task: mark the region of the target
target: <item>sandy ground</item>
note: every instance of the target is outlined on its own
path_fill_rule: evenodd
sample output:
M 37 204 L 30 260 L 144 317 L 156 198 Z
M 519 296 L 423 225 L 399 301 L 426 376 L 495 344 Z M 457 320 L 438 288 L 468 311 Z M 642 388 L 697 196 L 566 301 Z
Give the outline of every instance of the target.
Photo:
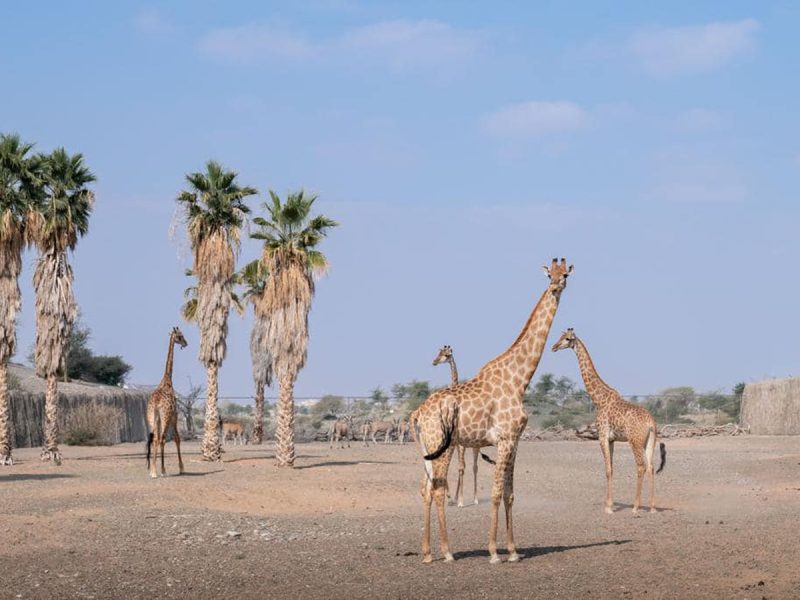
M 599 447 L 593 442 L 523 442 L 517 459 L 515 516 L 516 536 L 523 561 L 490 566 L 486 549 L 490 465 L 479 465 L 479 506 L 447 507 L 455 563 L 420 563 L 421 511 L 418 491 L 422 468 L 413 445 L 383 445 L 332 450 L 322 443 L 299 445 L 296 470 L 275 468 L 272 445 L 227 448 L 224 465 L 200 462 L 197 443 L 183 444 L 188 474 L 151 480 L 146 473 L 142 444 L 100 448 L 63 448 L 65 461 L 61 468 L 39 462 L 37 449 L 15 450 L 16 466 L 0 470 L 0 597 L 7 598 L 578 598 L 800 598 L 800 539 L 800 437 L 746 437 L 669 440 L 667 468 L 657 479 L 659 513 L 634 516 L 630 511 L 636 475 L 630 450 L 620 446 L 616 453 L 616 513 L 602 513 L 605 483 Z M 167 473 L 178 472 L 173 445 L 167 453 Z M 468 473 L 467 500 L 471 500 L 471 477 Z M 451 486 L 455 489 L 455 468 L 451 467 Z

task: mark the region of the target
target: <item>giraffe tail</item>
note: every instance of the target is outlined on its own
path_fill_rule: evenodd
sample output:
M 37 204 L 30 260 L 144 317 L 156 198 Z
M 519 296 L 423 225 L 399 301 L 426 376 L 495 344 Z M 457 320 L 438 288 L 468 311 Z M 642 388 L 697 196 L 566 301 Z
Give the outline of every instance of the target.
M 482 459 L 490 464 L 494 465 L 497 463 L 487 455 L 482 452 L 481 451 L 480 455 Z
M 656 473 L 660 473 L 664 469 L 666 462 L 666 455 L 667 455 L 665 443 L 660 441 L 660 452 L 661 462 L 659 467 Z
M 441 427 L 443 439 L 441 445 L 434 452 L 424 456 L 424 460 L 434 460 L 441 456 L 446 451 L 453 441 L 453 435 L 457 427 L 458 419 L 459 407 L 457 403 L 453 403 L 449 415 L 445 415 L 444 411 L 440 412 Z
M 154 433 L 150 432 L 147 439 L 146 446 L 147 468 L 150 469 L 151 454 L 151 450 L 152 444 L 154 437 Z

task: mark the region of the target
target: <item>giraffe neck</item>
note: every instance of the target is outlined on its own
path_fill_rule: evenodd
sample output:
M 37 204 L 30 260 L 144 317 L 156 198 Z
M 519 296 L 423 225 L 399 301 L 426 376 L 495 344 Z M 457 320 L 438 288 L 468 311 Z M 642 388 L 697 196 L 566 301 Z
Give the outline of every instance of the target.
M 458 373 L 455 361 L 453 356 L 451 355 L 448 360 L 450 366 L 451 372 L 451 382 L 453 386 L 459 382 Z
M 544 350 L 546 340 L 559 304 L 560 294 L 554 294 L 548 287 L 535 306 L 519 336 L 508 350 L 483 367 L 482 372 L 493 367 L 502 369 L 504 382 L 510 384 L 514 393 L 521 399 L 538 365 Z
M 605 407 L 612 403 L 616 396 L 613 389 L 607 384 L 602 379 L 597 372 L 592 360 L 586 347 L 580 339 L 576 339 L 574 350 L 577 356 L 581 373 L 587 392 L 595 405 L 601 408 Z
M 171 334 L 169 340 L 168 352 L 167 357 L 164 375 L 163 374 L 162 382 L 169 382 L 171 385 L 173 370 L 174 339 L 174 334 Z

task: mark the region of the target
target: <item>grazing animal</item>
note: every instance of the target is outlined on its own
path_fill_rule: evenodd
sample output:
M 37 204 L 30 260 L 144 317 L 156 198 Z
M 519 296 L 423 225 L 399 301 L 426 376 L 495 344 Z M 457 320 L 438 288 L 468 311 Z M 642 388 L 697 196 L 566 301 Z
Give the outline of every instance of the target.
M 184 349 L 187 344 L 182 332 L 175 326 L 170 333 L 166 365 L 164 374 L 161 381 L 148 400 L 146 417 L 150 431 L 147 443 L 147 465 L 152 478 L 157 478 L 157 470 L 156 463 L 159 451 L 161 455 L 161 474 L 166 475 L 164 460 L 164 451 L 167 434 L 171 430 L 177 450 L 180 474 L 185 473 L 180 450 L 180 438 L 177 426 L 177 416 L 176 395 L 172 385 L 174 346 L 179 345 Z M 151 446 L 153 450 L 153 459 L 151 462 Z
M 340 445 L 340 448 L 344 448 L 344 441 L 347 440 L 347 447 L 350 447 L 351 430 L 353 423 L 353 418 L 350 414 L 343 417 L 339 417 L 335 422 L 331 424 L 329 431 L 330 447 L 332 449 L 334 442 L 339 441 Z
M 424 528 L 422 546 L 423 563 L 431 563 L 430 534 L 431 503 L 435 500 L 439 525 L 440 548 L 446 562 L 452 561 L 447 532 L 445 512 L 446 477 L 455 442 L 470 447 L 497 446 L 497 455 L 491 497 L 489 540 L 490 563 L 500 562 L 497 552 L 497 533 L 499 504 L 504 501 L 506 517 L 506 543 L 510 562 L 519 561 L 513 534 L 513 472 L 518 442 L 529 418 L 523 404 L 523 396 L 542 356 L 547 337 L 572 268 L 562 257 L 561 263 L 553 259 L 551 266 L 543 268 L 549 280 L 549 285 L 535 306 L 520 334 L 509 349 L 484 365 L 473 379 L 434 392 L 417 410 L 414 422 L 417 441 L 423 455 L 425 472 L 421 487 Z
M 220 415 L 219 419 L 220 423 L 222 441 L 223 445 L 226 445 L 228 440 L 232 441 L 234 445 L 246 445 L 247 441 L 246 433 L 244 424 L 234 421 L 224 421 Z
M 384 433 L 384 443 L 387 444 L 391 441 L 391 437 L 399 423 L 399 419 L 394 419 L 392 420 L 369 420 L 363 425 L 364 440 L 363 445 L 367 446 L 367 439 L 369 436 L 374 444 L 378 444 L 376 437 L 378 433 Z
M 397 438 L 401 445 L 405 444 L 407 434 L 408 434 L 410 429 L 409 420 L 403 419 L 398 421 L 396 432 Z
M 451 385 L 456 385 L 458 382 L 458 372 L 451 346 L 445 344 L 439 351 L 432 363 L 435 366 L 446 362 L 450 365 L 451 373 Z M 459 464 L 458 469 L 458 477 L 456 493 L 457 501 L 457 505 L 459 508 L 464 506 L 464 489 L 465 455 L 466 447 L 460 444 L 457 447 Z M 473 496 L 473 504 L 478 505 L 477 490 L 478 459 L 479 455 L 492 464 L 495 464 L 489 457 L 481 453 L 479 447 L 473 447 L 473 479 L 474 483 Z
M 600 378 L 585 345 L 570 328 L 566 330 L 552 348 L 553 352 L 572 347 L 577 356 L 581 373 L 587 392 L 597 408 L 597 426 L 600 444 L 604 460 L 607 480 L 607 494 L 604 511 L 609 514 L 613 513 L 612 488 L 614 442 L 628 440 L 631 446 L 637 467 L 637 486 L 633 512 L 637 514 L 640 504 L 643 479 L 646 469 L 650 480 L 650 512 L 656 512 L 655 502 L 654 453 L 657 440 L 657 429 L 655 420 L 649 412 L 642 406 L 625 401 L 619 393 Z M 666 461 L 666 444 L 660 442 L 661 463 L 657 472 L 661 473 Z

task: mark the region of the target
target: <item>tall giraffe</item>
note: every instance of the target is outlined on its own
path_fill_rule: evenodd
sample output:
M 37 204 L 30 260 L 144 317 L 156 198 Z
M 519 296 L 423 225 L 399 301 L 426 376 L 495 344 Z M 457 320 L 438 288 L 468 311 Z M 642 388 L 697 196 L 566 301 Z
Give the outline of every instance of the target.
M 425 472 L 420 492 L 423 498 L 424 528 L 422 547 L 423 562 L 431 562 L 430 539 L 431 502 L 435 500 L 439 526 L 440 547 L 446 561 L 452 561 L 446 527 L 445 510 L 446 476 L 453 449 L 452 441 L 470 447 L 498 446 L 491 496 L 489 543 L 490 563 L 500 562 L 497 552 L 497 532 L 499 505 L 503 499 L 506 515 L 506 542 L 510 563 L 519 560 L 513 536 L 513 473 L 518 441 L 528 421 L 528 416 L 522 402 L 524 393 L 539 363 L 561 296 L 573 267 L 562 258 L 560 263 L 554 258 L 550 267 L 543 267 L 550 283 L 534 308 L 523 329 L 509 349 L 484 365 L 473 379 L 435 392 L 421 405 L 415 416 L 416 438 L 423 452 Z
M 646 469 L 650 479 L 650 512 L 656 512 L 655 504 L 654 453 L 657 436 L 656 422 L 650 413 L 642 406 L 625 401 L 619 393 L 600 378 L 585 345 L 570 328 L 563 333 L 552 349 L 554 352 L 567 348 L 572 348 L 577 356 L 581 373 L 587 392 L 597 408 L 597 425 L 600 444 L 604 459 L 607 482 L 607 496 L 605 504 L 605 513 L 613 514 L 612 487 L 614 442 L 628 440 L 632 448 L 637 468 L 637 487 L 633 513 L 637 513 L 640 505 L 642 485 L 646 462 Z M 665 444 L 660 442 L 661 463 L 657 472 L 660 473 L 665 466 L 666 452 Z
M 182 333 L 178 328 L 174 327 L 170 333 L 166 365 L 164 374 L 161 381 L 149 398 L 147 406 L 147 420 L 150 431 L 147 443 L 147 464 L 152 478 L 157 478 L 157 470 L 156 466 L 159 450 L 161 454 L 161 475 L 166 475 L 164 460 L 164 450 L 168 431 L 172 431 L 177 450 L 180 474 L 184 473 L 184 468 L 180 452 L 180 439 L 177 426 L 177 418 L 176 395 L 172 383 L 174 345 L 179 344 L 183 349 L 188 345 Z M 154 453 L 152 463 L 150 455 L 152 445 L 154 449 Z
M 456 385 L 458 382 L 458 373 L 453 351 L 450 345 L 444 345 L 439 351 L 433 361 L 433 366 L 441 364 L 445 362 L 449 364 L 451 372 L 451 385 Z M 456 493 L 457 505 L 460 508 L 464 506 L 464 484 L 465 462 L 465 446 L 458 444 L 457 448 L 459 464 L 458 469 L 458 477 Z M 473 478 L 474 482 L 473 497 L 473 504 L 478 505 L 477 490 L 478 457 L 481 453 L 479 447 L 473 447 Z M 484 454 L 484 459 L 491 461 Z

